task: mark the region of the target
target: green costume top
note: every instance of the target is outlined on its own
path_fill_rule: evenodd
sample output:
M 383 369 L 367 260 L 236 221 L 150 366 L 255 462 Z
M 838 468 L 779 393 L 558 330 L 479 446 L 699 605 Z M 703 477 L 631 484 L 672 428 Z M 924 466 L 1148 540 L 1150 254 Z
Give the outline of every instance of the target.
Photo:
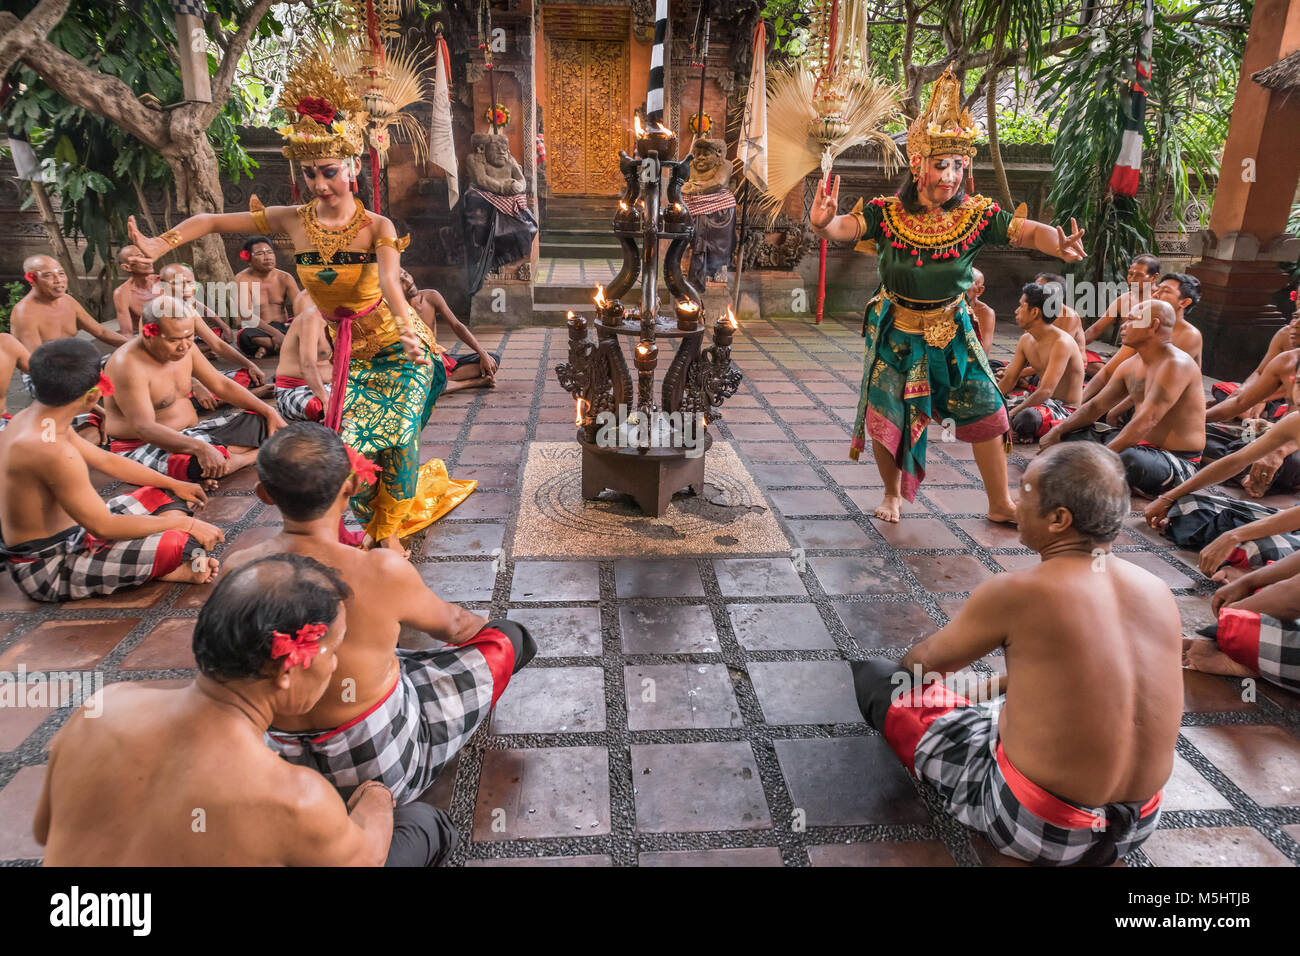
M 901 493 L 912 501 L 925 472 L 926 428 L 932 419 L 955 426 L 958 441 L 983 441 L 1006 431 L 1005 404 L 976 335 L 964 295 L 971 284 L 974 255 L 986 244 L 999 245 L 1017 241 L 1026 216 L 1023 203 L 1012 215 L 986 196 L 966 196 L 955 209 L 907 213 L 898 197 L 878 197 L 865 204 L 860 200 L 851 213 L 859 223 L 857 250 L 878 255 L 880 287 L 868 305 L 863 327 L 866 340 L 862 388 L 850 453 L 855 461 L 866 447 L 867 436 L 889 448 L 902 473 Z M 924 318 L 924 334 L 917 325 L 923 313 L 937 313 Z

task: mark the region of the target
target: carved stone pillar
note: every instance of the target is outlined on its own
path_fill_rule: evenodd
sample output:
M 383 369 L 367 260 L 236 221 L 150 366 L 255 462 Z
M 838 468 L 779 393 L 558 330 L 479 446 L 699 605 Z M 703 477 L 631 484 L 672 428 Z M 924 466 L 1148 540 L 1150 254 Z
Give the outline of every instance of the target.
M 1209 375 L 1238 380 L 1253 369 L 1267 347 L 1270 335 L 1287 319 L 1271 302 L 1286 280 L 1276 263 L 1297 258 L 1300 241 L 1285 232 L 1291 201 L 1300 177 L 1300 101 L 1291 90 L 1266 87 L 1269 78 L 1258 74 L 1300 46 L 1300 0 L 1261 0 L 1255 3 L 1209 228 L 1191 239 L 1190 250 L 1199 260 L 1188 268 L 1203 284 L 1201 302 L 1188 317 L 1205 334 L 1204 369 Z

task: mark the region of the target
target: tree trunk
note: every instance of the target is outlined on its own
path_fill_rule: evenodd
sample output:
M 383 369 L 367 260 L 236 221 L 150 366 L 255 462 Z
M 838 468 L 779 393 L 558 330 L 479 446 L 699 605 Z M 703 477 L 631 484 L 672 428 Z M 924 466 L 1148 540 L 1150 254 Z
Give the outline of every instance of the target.
M 986 88 L 986 119 L 990 153 L 994 174 L 995 183 L 1003 208 L 1011 211 L 1016 205 L 1011 195 L 1001 155 L 997 132 L 996 107 L 998 68 L 991 65 L 985 75 Z
M 217 158 L 204 129 L 198 125 L 198 106 L 186 106 L 173 111 L 170 127 L 170 143 L 161 153 L 173 174 L 178 209 L 187 217 L 204 213 L 220 213 L 225 211 Z M 220 236 L 208 235 L 191 244 L 194 270 L 198 280 L 208 282 L 227 282 L 233 280 L 233 274 Z

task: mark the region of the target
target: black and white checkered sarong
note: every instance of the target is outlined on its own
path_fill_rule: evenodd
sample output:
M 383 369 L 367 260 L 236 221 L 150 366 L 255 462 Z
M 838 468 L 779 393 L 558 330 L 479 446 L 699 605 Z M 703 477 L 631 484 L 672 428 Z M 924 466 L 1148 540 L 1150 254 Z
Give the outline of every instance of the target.
M 265 735 L 268 745 L 290 763 L 313 768 L 325 775 L 346 801 L 362 782 L 377 779 L 391 790 L 399 806 L 412 802 L 433 784 L 437 776 L 486 718 L 509 679 L 516 656 L 509 637 L 489 625 L 467 643 L 428 650 L 396 650 L 401 671 L 392 692 L 354 723 L 332 731 L 284 731 L 273 728 Z
M 949 812 L 961 823 L 982 833 L 1001 853 L 1032 863 L 1047 865 L 1109 865 L 1138 847 L 1152 834 L 1158 824 L 1161 791 L 1143 805 L 1117 802 L 1096 808 L 1084 808 L 1057 798 L 1020 775 L 1003 754 L 997 735 L 997 711 L 1003 699 L 987 704 L 969 704 L 957 697 L 958 705 L 935 718 L 917 743 L 913 757 L 915 773 L 938 790 Z
M 115 453 L 144 465 L 158 472 L 185 479 L 187 474 L 174 474 L 175 469 L 169 469 L 172 457 L 186 457 L 147 442 L 136 445 L 132 442 L 115 440 L 110 443 L 110 449 Z M 201 440 L 217 447 L 224 447 L 221 437 L 221 431 L 246 424 L 242 417 L 251 414 L 239 408 L 204 420 L 188 428 L 180 430 L 180 434 Z M 264 439 L 266 430 L 265 421 L 259 416 L 255 416 L 261 427 L 261 433 Z M 260 447 L 260 440 L 250 443 L 247 447 Z
M 191 558 L 199 549 L 198 543 L 185 532 L 174 529 L 135 539 L 110 541 L 95 538 L 80 526 L 74 526 L 55 536 L 10 547 L 0 544 L 0 560 L 9 570 L 20 590 L 34 601 L 58 602 L 114 593 L 128 587 L 142 584 L 169 573 Z M 162 489 L 146 487 L 132 493 L 118 496 L 106 502 L 109 511 L 118 515 L 150 515 L 172 510 L 186 510 L 184 505 Z
M 1258 503 L 1203 491 L 1198 491 L 1180 497 L 1168 511 L 1168 523 L 1163 533 L 1180 547 L 1199 551 L 1225 533 L 1278 513 L 1276 509 Z M 1237 547 L 1244 555 L 1244 559 L 1239 556 L 1230 557 L 1228 563 L 1238 566 L 1257 568 L 1278 560 L 1300 550 L 1300 532 L 1276 534 L 1247 541 Z M 1296 515 L 1296 524 L 1300 528 L 1300 510 Z
M 319 400 L 309 385 L 304 385 L 288 388 L 276 385 L 276 400 L 277 410 L 286 421 L 323 421 L 324 411 Z M 327 384 L 326 389 L 328 394 L 329 388 Z
M 1290 691 L 1300 693 L 1300 620 L 1275 618 L 1255 612 L 1228 606 L 1221 609 L 1216 623 L 1197 632 L 1215 640 L 1220 650 L 1235 661 L 1257 672 L 1266 680 Z

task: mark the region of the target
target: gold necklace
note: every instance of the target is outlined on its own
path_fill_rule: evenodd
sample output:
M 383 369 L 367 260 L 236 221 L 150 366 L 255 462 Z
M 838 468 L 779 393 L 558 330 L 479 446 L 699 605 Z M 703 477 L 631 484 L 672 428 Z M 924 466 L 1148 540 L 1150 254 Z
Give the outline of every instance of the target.
M 354 197 L 355 209 L 352 218 L 343 226 L 339 228 L 326 227 L 317 219 L 316 210 L 318 198 L 299 208 L 298 213 L 305 233 L 309 242 L 321 256 L 323 264 L 329 265 L 337 251 L 351 244 L 361 229 L 368 225 L 370 220 L 361 201 Z

